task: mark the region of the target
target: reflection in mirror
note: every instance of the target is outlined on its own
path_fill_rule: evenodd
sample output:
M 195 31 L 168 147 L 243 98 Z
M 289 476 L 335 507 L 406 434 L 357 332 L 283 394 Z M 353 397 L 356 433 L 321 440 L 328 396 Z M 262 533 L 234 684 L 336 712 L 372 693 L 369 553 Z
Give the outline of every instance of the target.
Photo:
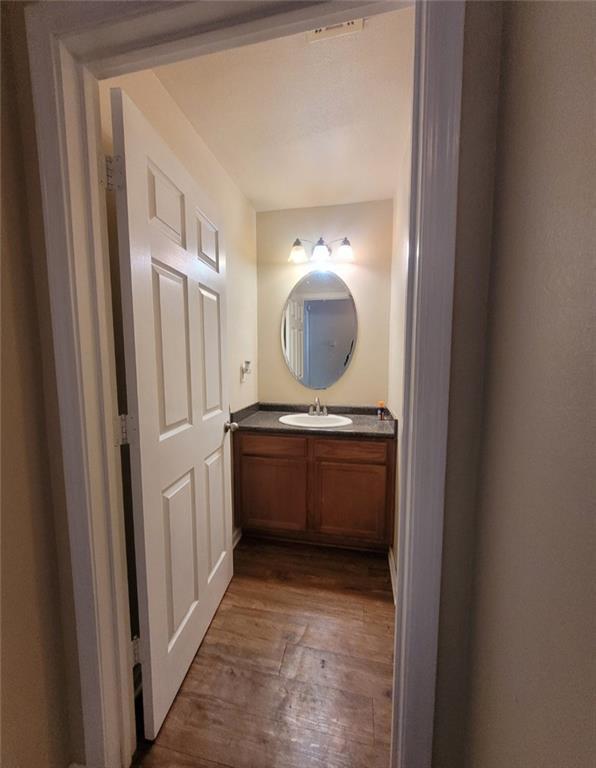
M 286 302 L 282 315 L 281 338 L 285 360 L 291 372 L 304 386 L 314 389 L 325 389 L 338 380 L 343 374 L 352 360 L 357 336 L 357 318 L 354 300 L 346 284 L 335 273 L 324 271 L 315 271 L 308 274 L 295 285 Z

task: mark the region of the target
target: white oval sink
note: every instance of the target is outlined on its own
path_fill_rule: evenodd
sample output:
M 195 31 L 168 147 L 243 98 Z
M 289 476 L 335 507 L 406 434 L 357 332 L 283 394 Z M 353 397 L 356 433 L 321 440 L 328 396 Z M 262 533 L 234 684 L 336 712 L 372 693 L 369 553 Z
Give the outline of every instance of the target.
M 279 417 L 279 421 L 285 424 L 298 427 L 315 428 L 328 428 L 344 426 L 353 423 L 350 418 L 343 416 L 334 414 L 322 415 L 303 413 L 297 414 L 290 414 Z

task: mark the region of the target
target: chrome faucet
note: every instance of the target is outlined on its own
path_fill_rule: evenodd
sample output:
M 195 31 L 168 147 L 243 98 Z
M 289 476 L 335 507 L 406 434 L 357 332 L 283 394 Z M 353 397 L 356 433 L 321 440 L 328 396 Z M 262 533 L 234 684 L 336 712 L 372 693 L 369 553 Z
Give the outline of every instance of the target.
M 309 414 L 311 415 L 315 414 L 318 415 L 322 415 L 327 416 L 327 407 L 325 406 L 321 407 L 320 398 L 316 396 L 314 401 L 314 405 L 309 405 Z

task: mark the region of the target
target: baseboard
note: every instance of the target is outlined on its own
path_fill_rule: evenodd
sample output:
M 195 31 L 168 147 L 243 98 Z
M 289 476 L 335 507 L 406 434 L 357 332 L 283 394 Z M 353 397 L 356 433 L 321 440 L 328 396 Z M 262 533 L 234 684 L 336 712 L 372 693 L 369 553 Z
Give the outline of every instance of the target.
M 232 542 L 233 548 L 234 550 L 242 537 L 242 528 L 238 527 L 234 529 L 233 533 Z
M 394 605 L 397 605 L 397 566 L 392 546 L 388 551 L 388 562 L 390 573 L 392 589 L 393 595 Z

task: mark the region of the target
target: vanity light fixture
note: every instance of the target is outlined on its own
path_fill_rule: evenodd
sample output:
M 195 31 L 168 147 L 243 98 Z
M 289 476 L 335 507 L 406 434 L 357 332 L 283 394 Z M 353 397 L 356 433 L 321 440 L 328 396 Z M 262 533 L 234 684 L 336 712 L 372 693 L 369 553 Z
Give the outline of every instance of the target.
M 336 255 L 334 260 L 341 261 L 345 261 L 349 262 L 354 260 L 353 249 L 349 240 L 347 237 L 344 237 L 341 242 L 340 246 L 338 247 Z
M 312 252 L 311 261 L 319 263 L 329 261 L 331 254 L 331 249 L 324 240 L 321 236 L 314 247 Z
M 346 237 L 330 241 L 332 243 L 341 242 L 336 251 L 333 254 L 329 242 L 328 244 L 321 235 L 317 243 L 304 239 L 304 242 L 310 243 L 314 246 L 310 258 L 307 255 L 302 239 L 296 238 L 291 249 L 288 261 L 297 264 L 305 263 L 309 261 L 320 264 L 328 262 L 332 260 L 336 262 L 350 262 L 354 260 L 353 250 L 349 239 Z
M 308 257 L 305 250 L 304 246 L 299 238 L 296 238 L 294 242 L 290 252 L 289 261 L 296 264 L 304 263 L 308 261 Z

